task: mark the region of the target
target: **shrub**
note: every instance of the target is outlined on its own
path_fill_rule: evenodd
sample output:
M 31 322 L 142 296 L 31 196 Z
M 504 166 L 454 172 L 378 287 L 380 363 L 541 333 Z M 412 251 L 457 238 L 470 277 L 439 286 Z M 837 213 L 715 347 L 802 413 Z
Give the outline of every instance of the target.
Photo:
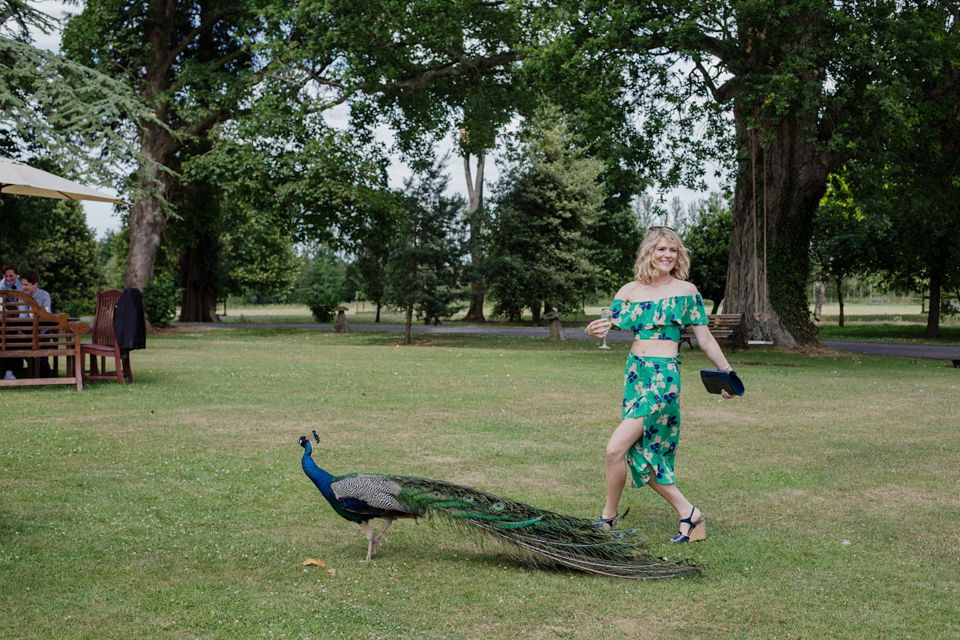
M 153 283 L 148 283 L 144 288 L 143 294 L 144 302 L 144 311 L 152 326 L 159 328 L 168 328 L 176 314 L 177 306 L 181 293 L 172 276 L 161 277 L 157 276 Z
M 326 291 L 322 286 L 314 285 L 303 290 L 301 297 L 302 302 L 307 305 L 315 319 L 319 322 L 327 322 L 332 321 L 334 309 L 340 304 L 341 300 L 340 291 Z

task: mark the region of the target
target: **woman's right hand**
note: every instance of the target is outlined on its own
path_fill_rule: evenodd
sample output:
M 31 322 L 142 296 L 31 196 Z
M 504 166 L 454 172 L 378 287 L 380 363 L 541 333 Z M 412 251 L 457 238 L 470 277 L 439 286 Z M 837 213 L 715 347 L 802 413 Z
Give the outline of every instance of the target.
M 586 334 L 597 339 L 603 339 L 608 333 L 611 327 L 611 321 L 604 319 L 597 319 L 588 324 L 585 330 Z

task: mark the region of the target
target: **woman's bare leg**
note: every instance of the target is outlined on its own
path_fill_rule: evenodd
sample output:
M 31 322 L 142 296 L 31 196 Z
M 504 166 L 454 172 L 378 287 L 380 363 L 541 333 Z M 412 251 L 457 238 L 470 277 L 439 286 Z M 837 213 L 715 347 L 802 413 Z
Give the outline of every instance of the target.
M 667 501 L 677 512 L 680 519 L 685 519 L 691 515 L 691 510 L 694 510 L 693 516 L 690 520 L 695 523 L 702 517 L 700 510 L 695 508 L 683 495 L 675 484 L 659 484 L 652 480 L 647 484 Z M 682 523 L 679 528 L 679 532 L 685 535 L 689 532 L 690 525 L 686 523 Z
M 629 418 L 622 421 L 615 430 L 609 439 L 605 453 L 606 461 L 606 503 L 601 516 L 606 519 L 615 517 L 618 512 L 618 506 L 627 478 L 626 453 L 642 436 L 644 427 L 642 419 Z

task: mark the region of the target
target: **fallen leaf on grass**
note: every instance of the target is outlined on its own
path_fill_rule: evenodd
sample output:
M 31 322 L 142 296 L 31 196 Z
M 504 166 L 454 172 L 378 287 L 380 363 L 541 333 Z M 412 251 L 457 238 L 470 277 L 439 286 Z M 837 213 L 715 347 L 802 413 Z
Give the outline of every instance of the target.
M 302 564 L 304 566 L 311 566 L 326 567 L 325 563 L 318 559 L 313 559 L 307 558 L 309 559 L 304 560 Z

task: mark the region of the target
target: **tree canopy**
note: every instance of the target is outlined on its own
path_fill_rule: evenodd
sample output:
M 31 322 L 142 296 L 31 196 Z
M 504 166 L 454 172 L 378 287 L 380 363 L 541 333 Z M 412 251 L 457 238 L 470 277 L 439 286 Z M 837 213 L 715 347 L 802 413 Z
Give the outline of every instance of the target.
M 277 204 L 273 227 L 348 244 L 370 210 L 385 210 L 385 182 L 369 178 L 384 169 L 371 145 L 375 124 L 397 127 L 399 147 L 411 161 L 431 157 L 431 143 L 443 132 L 455 131 L 465 159 L 490 149 L 505 124 L 547 98 L 557 103 L 587 156 L 603 160 L 604 211 L 583 234 L 599 241 L 589 259 L 614 273 L 627 261 L 636 232 L 629 219 L 629 202 L 653 181 L 658 188 L 700 184 L 707 159 L 734 173 L 733 224 L 724 307 L 745 314 L 748 333 L 786 346 L 816 339 L 805 296 L 815 216 L 831 173 L 848 165 L 852 181 L 870 173 L 884 176 L 873 211 L 896 230 L 911 207 L 947 212 L 930 194 L 951 194 L 953 183 L 923 181 L 931 175 L 953 177 L 956 41 L 957 1 L 889 0 L 680 0 L 529 3 L 477 0 L 376 0 L 366 3 L 309 0 L 293 4 L 240 0 L 147 1 L 107 0 L 89 6 L 67 26 L 63 46 L 74 58 L 129 85 L 155 116 L 152 121 L 138 112 L 119 116 L 114 130 L 123 133 L 123 120 L 140 133 L 141 166 L 129 221 L 128 283 L 146 282 L 169 218 L 165 204 L 177 204 L 177 173 L 201 157 L 222 157 L 243 194 L 263 188 Z M 951 253 L 924 258 L 932 291 L 955 286 Z M 322 129 L 314 119 L 336 103 L 351 106 L 352 137 Z M 234 124 L 252 114 L 265 132 L 251 133 Z M 951 228 L 953 218 L 946 212 L 927 233 Z M 254 168 L 267 157 L 284 159 L 272 168 Z M 263 179 L 256 186 L 245 173 L 249 168 Z M 887 264 L 889 273 L 904 276 L 903 268 Z M 243 150 L 234 159 L 217 150 Z M 361 153 L 344 152 L 352 143 Z
M 960 199 L 960 2 L 906 3 L 895 24 L 898 59 L 904 67 L 911 69 L 911 75 L 900 79 L 902 123 L 874 153 L 876 160 L 871 163 L 852 163 L 852 171 L 858 184 L 855 190 L 857 201 L 874 225 L 881 229 L 882 250 L 877 250 L 875 266 L 890 283 L 921 294 L 929 290 L 930 300 L 926 332 L 929 337 L 938 337 L 940 315 L 955 310 L 943 295 L 949 291 L 960 301 L 960 212 L 956 204 Z
M 734 227 L 724 308 L 745 314 L 748 333 L 787 345 L 812 340 L 815 335 L 803 293 L 809 271 L 808 252 L 811 224 L 829 173 L 860 152 L 879 144 L 897 114 L 893 78 L 901 61 L 893 56 L 898 40 L 891 30 L 903 3 L 812 0 L 679 1 L 624 2 L 560 3 L 565 10 L 560 38 L 550 45 L 560 70 L 566 59 L 615 71 L 602 76 L 610 85 L 597 85 L 629 110 L 640 131 L 658 136 L 653 141 L 634 135 L 638 153 L 655 154 L 663 159 L 657 177 L 663 185 L 697 176 L 705 154 L 735 163 Z
M 171 209 L 172 198 L 188 145 L 206 136 L 214 125 L 231 117 L 245 104 L 244 97 L 257 77 L 257 69 L 247 44 L 262 31 L 262 22 L 254 3 L 241 0 L 148 0 L 142 3 L 129 0 L 106 0 L 85 5 L 83 11 L 71 19 L 63 31 L 62 48 L 69 57 L 107 74 L 130 87 L 155 116 L 151 121 L 134 118 L 132 124 L 141 131 L 139 138 L 141 160 L 131 186 L 132 207 L 127 220 L 129 235 L 126 285 L 141 288 L 153 278 L 154 261 Z

